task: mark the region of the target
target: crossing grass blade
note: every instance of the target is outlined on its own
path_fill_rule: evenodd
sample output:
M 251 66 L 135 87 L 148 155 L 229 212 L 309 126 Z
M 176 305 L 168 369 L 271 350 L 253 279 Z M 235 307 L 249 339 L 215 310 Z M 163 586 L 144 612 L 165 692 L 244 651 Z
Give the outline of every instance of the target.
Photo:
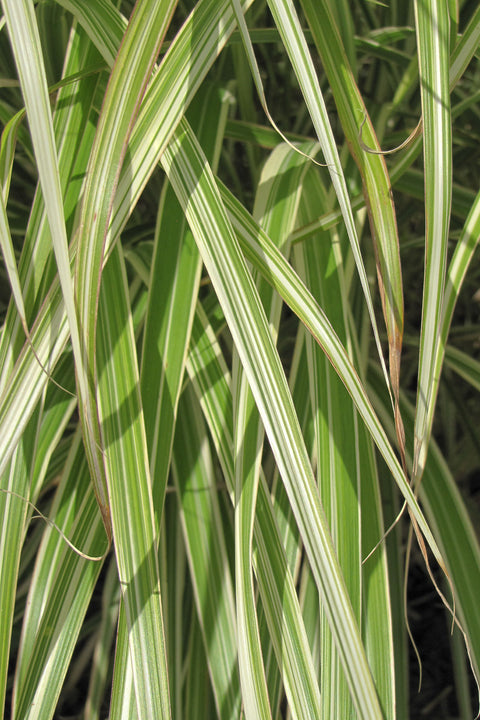
M 433 536 L 423 517 L 412 490 L 406 479 L 404 471 L 381 425 L 372 408 L 366 392 L 351 361 L 328 320 L 310 293 L 267 236 L 225 187 L 221 187 L 222 198 L 246 256 L 275 287 L 284 300 L 305 325 L 325 352 L 347 388 L 369 431 L 414 515 L 437 561 L 443 568 L 443 562 Z
M 203 156 L 192 142 L 188 127 L 182 121 L 182 132 L 165 152 L 162 161 L 186 214 L 213 284 L 222 301 L 223 309 L 244 368 L 294 511 L 341 657 L 351 692 L 359 714 L 366 717 L 381 717 L 381 712 L 358 632 L 334 553 L 308 459 L 284 376 L 273 348 L 264 317 L 259 311 L 258 300 L 216 190 Z M 199 202 L 198 210 L 194 213 L 194 202 Z M 210 202 L 216 208 L 207 211 Z

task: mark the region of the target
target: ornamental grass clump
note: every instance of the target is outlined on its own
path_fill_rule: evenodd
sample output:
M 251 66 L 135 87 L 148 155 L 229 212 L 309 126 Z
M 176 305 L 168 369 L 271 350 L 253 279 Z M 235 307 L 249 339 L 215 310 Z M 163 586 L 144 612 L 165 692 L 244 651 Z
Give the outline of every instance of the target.
M 0 47 L 2 62 L 0 173 L 1 304 L 0 367 L 0 705 L 3 718 L 173 718 L 329 718 L 475 717 L 480 658 L 478 509 L 472 484 L 479 467 L 478 272 L 473 261 L 480 230 L 477 118 L 480 9 L 439 0 L 384 5 L 277 0 L 139 0 L 134 4 L 109 0 L 1 0 Z M 422 573 L 418 596 L 411 584 Z M 443 651 L 432 655 L 441 635 Z

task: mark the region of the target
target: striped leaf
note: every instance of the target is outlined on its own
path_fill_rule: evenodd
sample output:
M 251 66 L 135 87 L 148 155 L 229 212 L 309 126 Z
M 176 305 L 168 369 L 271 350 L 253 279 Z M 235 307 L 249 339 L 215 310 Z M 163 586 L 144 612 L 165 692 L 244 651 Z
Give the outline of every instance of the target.
M 429 2 L 415 2 L 415 9 L 424 134 L 425 196 L 426 227 L 425 246 L 425 269 L 420 344 L 413 472 L 417 484 L 421 478 L 426 458 L 431 427 L 428 423 L 429 408 L 435 404 L 438 379 L 435 375 L 434 360 L 440 338 L 444 298 L 451 199 L 451 135 L 449 73 L 449 17 L 445 0 L 433 0 Z

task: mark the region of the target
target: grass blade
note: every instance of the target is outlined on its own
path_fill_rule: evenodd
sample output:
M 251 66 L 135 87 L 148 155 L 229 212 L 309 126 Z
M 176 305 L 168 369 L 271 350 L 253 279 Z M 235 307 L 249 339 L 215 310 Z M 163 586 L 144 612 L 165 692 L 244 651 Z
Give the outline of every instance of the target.
M 431 429 L 429 422 L 429 408 L 435 405 L 439 377 L 435 375 L 435 365 L 434 360 L 440 338 L 444 298 L 451 199 L 451 132 L 449 78 L 449 19 L 447 5 L 443 0 L 419 0 L 415 6 L 424 135 L 425 195 L 426 228 L 425 247 L 425 271 L 420 342 L 417 399 L 417 410 L 415 428 L 413 474 L 417 484 L 420 480 L 423 472 Z
M 177 426 L 173 464 L 174 477 L 181 509 L 180 514 L 194 590 L 196 605 L 218 717 L 223 718 L 237 717 L 240 711 L 241 698 L 237 662 L 237 633 L 233 584 L 230 573 L 226 543 L 222 528 L 223 522 L 216 487 L 211 485 L 210 479 L 214 477 L 203 418 L 192 388 L 189 384 L 182 395 Z
M 104 457 L 116 559 L 128 631 L 128 640 L 137 708 L 140 718 L 143 714 L 159 719 L 170 718 L 168 679 L 165 650 L 157 552 L 158 537 L 155 525 L 145 432 L 141 407 L 138 370 L 134 336 L 131 321 L 125 270 L 119 249 L 114 249 L 104 272 L 99 312 L 99 341 L 97 351 L 99 366 L 99 410 L 105 450 Z
M 102 442 L 96 408 L 96 330 L 98 298 L 105 248 L 105 240 L 112 210 L 114 196 L 129 137 L 158 52 L 177 0 L 164 0 L 160 2 L 137 2 L 112 71 L 99 119 L 86 177 L 81 212 L 78 224 L 78 248 L 76 260 L 76 299 L 81 330 L 81 367 L 86 371 L 77 370 L 80 416 L 82 421 L 92 478 L 107 530 L 110 534 L 110 524 L 105 474 L 101 452 Z
M 389 179 L 384 158 L 380 155 L 366 152 L 360 140 L 361 129 L 364 144 L 377 150 L 379 146 L 362 97 L 354 80 L 342 42 L 328 3 L 324 0 L 317 2 L 302 0 L 302 5 L 333 92 L 340 119 L 350 149 L 361 174 L 364 194 L 368 211 L 376 258 L 378 282 L 389 343 L 389 368 L 394 399 L 398 396 L 403 328 L 403 295 L 397 227 Z M 399 432 L 398 439 L 402 450 L 401 420 L 396 409 Z

